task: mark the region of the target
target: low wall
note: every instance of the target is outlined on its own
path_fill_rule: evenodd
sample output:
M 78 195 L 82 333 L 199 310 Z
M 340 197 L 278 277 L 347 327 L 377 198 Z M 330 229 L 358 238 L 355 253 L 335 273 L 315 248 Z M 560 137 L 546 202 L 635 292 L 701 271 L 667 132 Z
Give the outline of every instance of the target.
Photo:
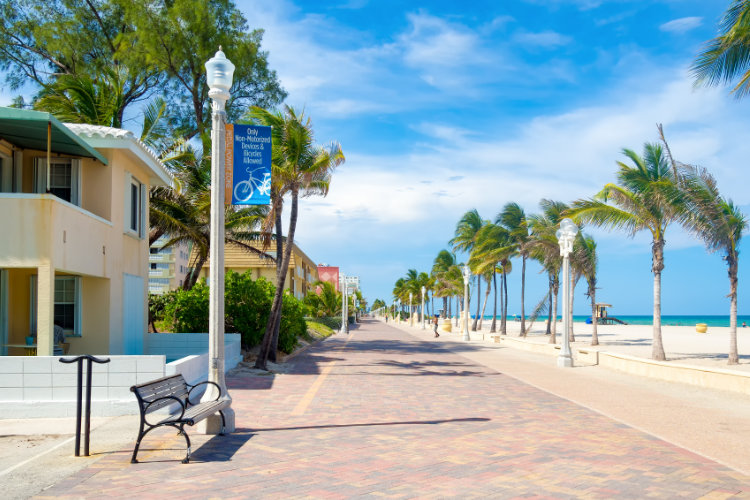
M 181 373 L 190 384 L 206 379 L 208 371 L 208 334 L 149 334 L 149 355 L 94 355 L 110 359 L 109 364 L 92 364 L 92 399 L 91 412 L 93 416 L 112 416 L 138 413 L 136 401 L 130 390 L 131 386 L 168 375 Z M 0 356 L 0 405 L 3 411 L 2 418 L 22 418 L 75 416 L 77 391 L 77 364 L 59 363 L 60 356 Z M 227 334 L 225 346 L 225 371 L 234 368 L 241 359 L 239 334 Z M 170 358 L 184 352 L 188 354 L 170 363 L 166 362 L 168 352 Z M 185 338 L 194 335 L 201 339 Z M 160 349 L 166 352 L 156 354 Z
M 685 383 L 711 389 L 717 389 L 750 394 L 750 374 L 715 368 L 703 368 L 699 366 L 663 362 L 633 357 L 623 354 L 600 351 L 598 358 L 600 366 L 608 367 L 636 375 L 656 378 L 669 381 Z

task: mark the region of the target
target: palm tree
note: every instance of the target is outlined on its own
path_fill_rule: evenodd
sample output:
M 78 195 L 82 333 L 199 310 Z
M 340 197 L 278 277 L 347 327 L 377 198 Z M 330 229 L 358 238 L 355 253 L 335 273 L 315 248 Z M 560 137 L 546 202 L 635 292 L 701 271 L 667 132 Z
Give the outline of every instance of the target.
M 496 332 L 497 303 L 498 295 L 496 275 L 501 273 L 501 287 L 500 294 L 502 295 L 502 285 L 504 284 L 505 272 L 504 266 L 513 250 L 507 230 L 497 224 L 485 223 L 477 234 L 475 246 L 471 258 L 474 262 L 474 266 L 480 274 L 490 277 L 493 284 L 495 299 L 492 322 L 490 332 Z M 501 315 L 504 308 L 501 300 Z M 488 281 L 487 296 L 489 293 L 489 279 Z
M 529 256 L 530 246 L 531 240 L 529 230 L 528 220 L 523 209 L 517 203 L 511 202 L 505 205 L 503 209 L 497 216 L 495 222 L 503 227 L 507 230 L 514 245 L 515 251 L 521 256 L 522 260 L 521 291 L 521 329 L 520 336 L 526 336 L 525 321 L 525 278 L 526 262 Z
M 291 107 L 285 106 L 283 113 L 279 112 L 273 113 L 258 107 L 252 107 L 250 115 L 260 125 L 272 126 L 273 154 L 273 173 L 278 190 L 277 197 L 281 200 L 287 193 L 291 198 L 291 206 L 289 224 L 281 265 L 278 269 L 276 288 L 272 307 L 255 367 L 264 370 L 271 351 L 275 355 L 278 338 L 276 327 L 281 313 L 282 299 L 287 272 L 291 256 L 298 215 L 299 196 L 327 195 L 332 170 L 344 162 L 345 158 L 340 146 L 335 142 L 326 148 L 314 146 L 314 136 L 310 119 L 298 113 Z M 268 220 L 276 221 L 280 208 L 280 204 L 272 205 L 272 216 Z
M 443 318 L 448 317 L 448 300 L 453 295 L 453 291 L 448 274 L 450 270 L 456 263 L 456 258 L 454 254 L 445 249 L 440 251 L 434 260 L 431 272 L 434 282 L 434 288 L 433 295 L 443 299 Z
M 591 346 L 599 345 L 597 327 L 596 304 L 596 296 L 597 274 L 598 260 L 596 250 L 596 243 L 591 235 L 583 235 L 578 239 L 579 245 L 579 252 L 575 253 L 573 266 L 578 268 L 585 279 L 588 286 L 586 294 L 589 298 L 591 303 L 592 319 L 592 331 Z
M 750 3 L 746 0 L 732 0 L 720 23 L 720 34 L 706 43 L 704 48 L 695 60 L 691 69 L 697 85 L 715 86 L 724 83 L 728 84 L 739 77 L 739 81 L 732 90 L 737 98 L 745 97 L 750 91 Z
M 738 364 L 739 360 L 737 344 L 737 297 L 739 245 L 743 232 L 748 229 L 749 220 L 732 201 L 721 196 L 713 177 L 704 170 L 682 166 L 690 172 L 685 178 L 684 186 L 687 193 L 689 208 L 688 215 L 684 223 L 685 227 L 704 241 L 708 250 L 712 252 L 721 251 L 728 267 L 730 308 L 730 344 L 728 354 L 728 365 Z
M 632 162 L 632 166 L 618 161 L 619 169 L 617 176 L 618 184 L 608 184 L 592 199 L 575 201 L 570 214 L 577 221 L 589 223 L 602 227 L 625 230 L 630 237 L 642 230 L 650 231 L 652 238 L 652 271 L 654 275 L 653 301 L 653 333 L 652 356 L 654 360 L 665 360 L 661 331 L 661 275 L 664 268 L 664 235 L 669 223 L 680 221 L 684 216 L 686 208 L 683 193 L 680 189 L 662 148 L 659 144 L 645 143 L 643 157 L 628 149 L 623 150 L 623 154 Z
M 547 332 L 550 336 L 549 343 L 556 344 L 556 332 L 559 289 L 559 277 L 562 264 L 562 258 L 560 254 L 559 244 L 555 235 L 557 229 L 565 211 L 569 209 L 568 205 L 562 202 L 544 199 L 539 202 L 542 209 L 542 214 L 529 216 L 529 221 L 532 237 L 530 256 L 540 262 L 548 275 L 550 303 L 548 314 Z
M 475 245 L 477 235 L 479 231 L 486 222 L 481 218 L 476 208 L 465 213 L 457 224 L 453 238 L 449 242 L 453 247 L 453 251 L 463 251 L 470 254 Z M 476 331 L 479 314 L 479 300 L 477 300 L 477 312 L 472 325 L 472 331 Z M 481 291 L 481 281 L 478 277 L 477 282 L 477 299 Z M 468 303 L 465 307 L 466 314 L 468 314 Z M 472 269 L 473 274 L 477 273 Z M 469 264 L 471 268 L 471 260 Z
M 336 291 L 334 285 L 328 282 L 317 281 L 314 285 L 316 289 L 309 291 L 303 300 L 304 304 L 308 306 L 315 317 L 323 317 L 327 316 L 332 317 L 339 316 L 341 312 L 342 301 L 340 292 Z

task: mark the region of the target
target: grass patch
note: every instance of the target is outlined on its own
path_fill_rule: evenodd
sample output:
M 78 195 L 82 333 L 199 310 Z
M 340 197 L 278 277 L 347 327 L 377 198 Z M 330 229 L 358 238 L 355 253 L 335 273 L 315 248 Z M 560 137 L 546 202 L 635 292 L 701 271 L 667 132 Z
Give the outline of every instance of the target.
M 310 320 L 306 320 L 307 328 L 305 335 L 302 337 L 308 342 L 312 342 L 324 339 L 336 333 L 333 329 L 326 325 L 322 323 Z

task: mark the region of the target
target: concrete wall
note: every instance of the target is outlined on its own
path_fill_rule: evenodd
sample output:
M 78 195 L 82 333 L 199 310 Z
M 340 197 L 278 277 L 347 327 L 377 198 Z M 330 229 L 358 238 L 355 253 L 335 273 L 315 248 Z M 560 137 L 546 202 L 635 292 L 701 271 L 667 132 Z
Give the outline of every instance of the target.
M 99 365 L 93 363 L 92 376 L 92 416 L 138 414 L 135 396 L 129 391 L 131 386 L 168 375 L 182 373 L 189 384 L 206 380 L 208 371 L 208 334 L 149 334 L 149 343 L 153 348 L 150 355 L 130 356 L 96 356 L 110 358 L 110 363 Z M 57 356 L 2 356 L 0 360 L 0 405 L 4 418 L 27 418 L 75 416 L 77 389 L 77 364 L 62 364 Z M 240 348 L 240 335 L 228 333 L 225 345 L 225 371 L 234 368 L 241 359 Z M 168 364 L 164 353 L 154 354 L 160 350 L 172 353 L 191 350 L 191 354 Z M 86 377 L 84 365 L 84 386 Z

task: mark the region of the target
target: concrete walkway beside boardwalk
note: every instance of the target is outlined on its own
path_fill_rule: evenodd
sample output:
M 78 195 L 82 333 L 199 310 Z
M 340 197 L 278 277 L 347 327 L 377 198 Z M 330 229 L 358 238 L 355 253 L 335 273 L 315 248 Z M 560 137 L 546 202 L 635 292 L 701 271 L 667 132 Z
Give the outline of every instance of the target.
M 227 436 L 203 436 L 192 433 L 194 461 L 183 466 L 184 440 L 167 430 L 146 438 L 139 464 L 129 464 L 130 446 L 110 454 L 45 490 L 39 498 L 55 497 L 196 498 L 347 498 L 351 497 L 432 498 L 514 498 L 530 495 L 549 498 L 750 498 L 749 454 L 733 461 L 713 453 L 704 440 L 714 435 L 723 443 L 733 434 L 738 452 L 750 441 L 746 428 L 750 407 L 748 398 L 697 391 L 685 393 L 682 386 L 629 379 L 596 367 L 558 369 L 546 357 L 483 343 L 431 338 L 430 332 L 407 331 L 367 319 L 347 337 L 340 334 L 314 346 L 291 361 L 289 373 L 265 376 L 243 374 L 229 379 L 237 420 L 237 432 Z M 661 432 L 685 425 L 693 432 L 693 442 L 682 443 Z M 693 419 L 704 422 L 702 435 L 695 434 Z

